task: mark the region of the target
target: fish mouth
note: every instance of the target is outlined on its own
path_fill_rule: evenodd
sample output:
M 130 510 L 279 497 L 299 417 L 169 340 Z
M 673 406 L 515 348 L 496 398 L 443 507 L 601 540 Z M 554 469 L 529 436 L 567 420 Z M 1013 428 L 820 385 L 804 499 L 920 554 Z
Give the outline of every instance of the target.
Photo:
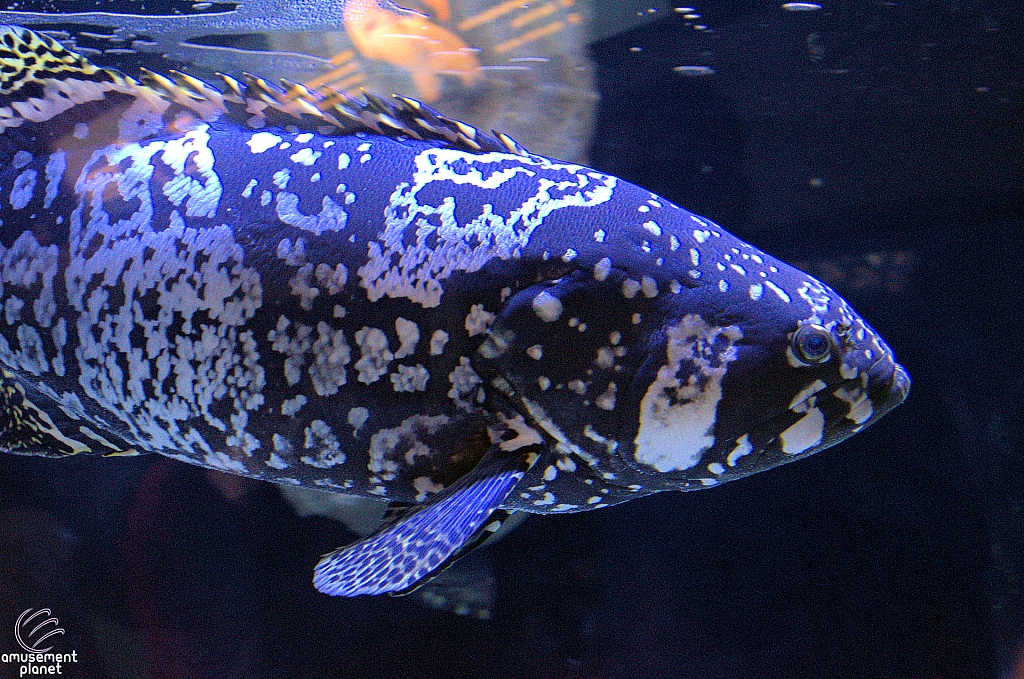
M 904 367 L 886 358 L 871 367 L 868 372 L 869 376 L 868 391 L 874 406 L 874 413 L 868 424 L 873 422 L 905 401 L 910 392 L 911 380 L 909 374 Z M 875 367 L 887 360 L 889 365 L 882 368 L 883 372 L 881 376 L 874 375 Z
M 726 446 L 737 446 L 731 450 L 721 449 L 717 453 L 726 460 L 726 478 L 731 479 L 743 477 L 803 458 L 835 445 L 868 427 L 903 402 L 909 394 L 911 381 L 907 370 L 889 358 L 876 362 L 867 372 L 867 381 L 860 377 L 840 381 L 818 391 L 784 412 L 769 418 Z M 813 409 L 820 409 L 826 417 L 820 439 L 817 443 L 795 453 L 788 451 L 783 441 L 784 433 Z M 861 419 L 857 414 L 856 402 L 849 399 L 859 391 L 870 405 L 870 411 L 862 404 L 865 414 Z M 744 456 L 733 459 L 740 441 L 745 441 L 749 448 Z

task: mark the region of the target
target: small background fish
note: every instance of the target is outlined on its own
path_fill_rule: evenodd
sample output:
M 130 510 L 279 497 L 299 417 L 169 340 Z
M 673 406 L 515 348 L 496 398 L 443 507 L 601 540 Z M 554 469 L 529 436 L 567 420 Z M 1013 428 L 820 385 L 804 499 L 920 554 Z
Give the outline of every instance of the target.
M 845 456 L 825 456 L 710 493 L 650 499 L 648 503 L 528 525 L 496 547 L 507 570 L 495 621 L 486 623 L 433 618 L 402 600 L 338 602 L 303 596 L 308 560 L 339 543 L 339 529 L 325 522 L 292 520 L 289 508 L 262 497 L 252 530 L 240 530 L 227 509 L 233 505 L 201 470 L 176 466 L 184 479 L 153 506 L 178 509 L 151 515 L 174 528 L 149 549 L 155 565 L 167 542 L 178 538 L 177 565 L 205 562 L 224 545 L 223 583 L 235 583 L 239 572 L 258 572 L 256 592 L 232 599 L 250 605 L 260 646 L 252 676 L 337 672 L 339 667 L 383 675 L 451 676 L 456 666 L 469 675 L 629 676 L 686 672 L 703 676 L 857 675 L 862 676 L 988 676 L 1010 666 L 1019 640 L 1020 504 L 1020 378 L 1014 367 L 1016 328 L 1021 326 L 1020 261 L 1007 252 L 1020 226 L 1020 193 L 1011 193 L 1015 168 L 1007 154 L 1020 150 L 1014 89 L 998 71 L 988 71 L 958 99 L 938 88 L 937 100 L 975 101 L 966 137 L 960 110 L 920 103 L 932 141 L 901 159 L 888 151 L 907 140 L 898 131 L 923 129 L 920 119 L 901 117 L 873 133 L 871 148 L 849 144 L 860 132 L 828 132 L 854 155 L 807 157 L 773 120 L 815 120 L 827 110 L 858 119 L 863 89 L 841 87 L 851 106 L 804 109 L 783 100 L 782 85 L 814 78 L 803 55 L 804 26 L 771 8 L 733 16 L 718 58 L 758 60 L 761 50 L 733 51 L 755 39 L 792 59 L 733 72 L 783 74 L 759 83 L 760 91 L 776 94 L 754 118 L 749 99 L 740 113 L 714 112 L 692 102 L 727 102 L 709 85 L 680 85 L 669 75 L 623 91 L 637 73 L 655 72 L 675 28 L 633 35 L 606 47 L 607 102 L 595 148 L 603 147 L 608 169 L 648 184 L 670 175 L 680 184 L 670 196 L 725 223 L 729 212 L 774 215 L 739 230 L 780 255 L 852 277 L 850 260 L 870 262 L 873 254 L 912 251 L 915 259 L 900 288 L 843 288 L 842 275 L 830 280 L 898 344 L 917 381 L 915 397 L 900 414 L 848 443 Z M 26 460 L 0 458 L 4 506 L 24 517 L 28 506 L 42 510 L 60 531 L 28 530 L 37 544 L 69 544 L 70 561 L 3 550 L 6 572 L 36 572 L 42 562 L 73 589 L 65 594 L 22 582 L 2 594 L 14 615 L 43 597 L 49 606 L 82 607 L 82 628 L 95 638 L 110 637 L 98 620 L 116 620 L 130 642 L 140 638 L 131 619 L 132 571 L 112 534 L 124 534 L 131 493 L 162 484 L 136 485 L 152 460 Z M 993 6 L 972 10 L 963 26 L 953 14 L 857 8 L 899 36 L 875 53 L 860 48 L 877 44 L 855 31 L 846 43 L 826 33 L 825 46 L 837 60 L 856 51 L 865 67 L 907 55 L 905 78 L 869 80 L 882 98 L 924 90 L 929 83 L 962 81 L 963 70 L 938 44 L 920 53 L 924 31 L 952 27 L 973 38 L 972 63 L 1006 63 L 1009 47 L 1022 39 L 1006 24 L 1014 10 Z M 135 569 L 168 619 L 153 629 L 187 644 L 186 620 L 202 618 L 215 638 L 210 656 L 229 646 L 244 648 L 242 629 L 206 601 L 194 580 L 170 585 Z M 679 152 L 639 161 L 652 146 L 623 132 L 637 129 L 637 101 L 647 101 L 644 131 L 677 129 L 681 118 L 708 123 L 706 135 L 677 139 Z M 769 144 L 781 173 L 737 172 L 722 180 L 716 168 L 748 168 L 742 150 Z M 144 676 L 110 670 L 139 648 L 129 643 L 89 655 L 109 663 L 101 676 Z M 186 518 L 204 530 L 227 517 L 215 533 L 226 541 L 201 540 Z M 18 528 L 5 520 L 0 531 L 0 550 Z M 967 175 L 977 189 L 963 194 L 953 175 Z M 824 141 L 814 125 L 804 125 L 801 140 Z M 643 46 L 650 61 L 633 59 L 629 46 Z M 744 146 L 729 140 L 729 131 L 745 130 Z M 841 13 L 842 25 L 871 26 Z M 727 189 L 718 194 L 704 190 L 715 180 Z M 834 211 L 847 219 L 811 219 Z M 316 655 L 301 651 L 313 642 L 321 648 Z M 881 171 L 878 184 L 859 181 Z M 242 481 L 258 494 L 272 490 Z

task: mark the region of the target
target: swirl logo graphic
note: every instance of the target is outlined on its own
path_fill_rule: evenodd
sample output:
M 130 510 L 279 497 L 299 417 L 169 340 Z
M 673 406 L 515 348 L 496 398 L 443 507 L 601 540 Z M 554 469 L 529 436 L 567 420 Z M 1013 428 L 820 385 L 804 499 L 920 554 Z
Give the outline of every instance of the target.
M 65 633 L 64 629 L 59 627 L 59 622 L 57 618 L 52 616 L 50 609 L 44 608 L 33 612 L 32 607 L 24 611 L 17 619 L 15 627 L 15 637 L 19 645 L 26 651 L 32 653 L 44 653 L 49 651 L 54 647 L 40 648 L 38 647 L 52 636 Z

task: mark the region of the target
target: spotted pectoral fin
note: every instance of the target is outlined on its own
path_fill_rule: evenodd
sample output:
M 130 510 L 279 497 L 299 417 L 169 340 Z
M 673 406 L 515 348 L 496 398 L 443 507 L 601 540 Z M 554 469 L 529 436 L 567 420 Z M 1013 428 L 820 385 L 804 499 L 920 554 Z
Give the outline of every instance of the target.
M 443 570 L 456 559 L 487 539 L 500 522 L 492 518 L 505 500 L 538 458 L 535 444 L 508 453 L 499 443 L 493 447 L 474 470 L 434 497 L 425 505 L 414 509 L 362 540 L 325 555 L 317 565 L 313 583 L 319 591 L 332 595 L 355 596 L 364 594 L 407 593 Z

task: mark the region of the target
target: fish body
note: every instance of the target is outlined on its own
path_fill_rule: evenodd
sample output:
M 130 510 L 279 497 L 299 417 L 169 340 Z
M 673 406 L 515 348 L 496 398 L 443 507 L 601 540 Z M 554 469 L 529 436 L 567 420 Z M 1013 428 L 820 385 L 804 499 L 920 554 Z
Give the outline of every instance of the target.
M 910 380 L 882 339 L 830 288 L 650 191 L 588 168 L 530 154 L 506 137 L 485 135 L 407 99 L 355 102 L 286 83 L 285 91 L 252 77 L 216 88 L 184 76 L 147 74 L 144 83 L 98 68 L 44 36 L 16 27 L 0 28 L 0 301 L 0 450 L 42 455 L 152 453 L 268 481 L 389 500 L 395 510 L 380 531 L 324 557 L 313 580 L 322 591 L 345 595 L 409 591 L 487 538 L 511 512 L 574 512 L 605 507 L 655 492 L 705 488 L 807 456 L 866 427 L 905 398 Z

